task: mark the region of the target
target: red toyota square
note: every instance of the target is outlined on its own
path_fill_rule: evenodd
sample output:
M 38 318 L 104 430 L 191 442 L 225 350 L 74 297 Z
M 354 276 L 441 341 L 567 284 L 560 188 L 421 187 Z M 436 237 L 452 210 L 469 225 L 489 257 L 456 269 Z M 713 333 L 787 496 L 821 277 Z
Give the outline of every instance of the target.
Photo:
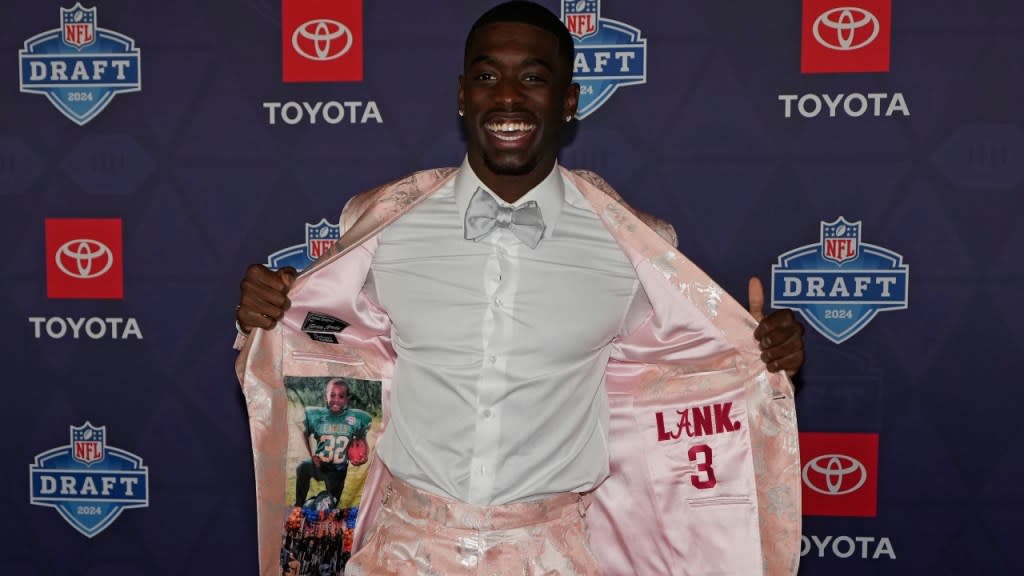
M 282 0 L 282 78 L 284 82 L 342 82 L 363 80 L 363 63 L 362 0 Z
M 55 299 L 123 299 L 123 270 L 122 219 L 61 219 L 47 218 L 45 222 L 45 229 L 47 284 L 47 297 Z
M 891 0 L 803 0 L 801 72 L 806 73 L 887 72 L 890 68 L 891 20 Z
M 873 517 L 877 515 L 878 434 L 800 433 L 803 514 L 809 516 L 846 516 Z

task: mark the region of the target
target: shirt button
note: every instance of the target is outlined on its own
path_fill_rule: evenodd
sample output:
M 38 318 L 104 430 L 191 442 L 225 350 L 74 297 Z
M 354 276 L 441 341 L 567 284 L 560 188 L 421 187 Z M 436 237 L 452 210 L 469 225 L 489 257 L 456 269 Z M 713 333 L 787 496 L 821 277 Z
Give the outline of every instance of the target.
M 495 304 L 500 307 L 503 306 L 503 302 L 502 298 L 499 297 L 494 300 L 494 302 Z
M 486 418 L 490 418 L 492 415 L 492 411 L 489 409 L 485 409 L 483 412 L 483 416 Z
M 487 357 L 487 362 L 490 364 L 495 364 L 497 359 L 498 358 L 494 355 L 491 355 Z

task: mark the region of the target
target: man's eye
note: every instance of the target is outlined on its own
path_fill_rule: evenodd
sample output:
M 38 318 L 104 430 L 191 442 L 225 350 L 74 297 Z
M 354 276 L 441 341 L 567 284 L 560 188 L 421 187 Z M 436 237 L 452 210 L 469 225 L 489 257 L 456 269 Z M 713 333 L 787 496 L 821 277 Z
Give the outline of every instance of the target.
M 482 72 L 484 73 L 477 74 L 474 78 L 478 81 L 489 81 L 495 79 L 495 74 L 488 72 Z
M 524 81 L 531 83 L 541 83 L 546 82 L 545 77 L 537 74 L 528 74 L 523 77 Z

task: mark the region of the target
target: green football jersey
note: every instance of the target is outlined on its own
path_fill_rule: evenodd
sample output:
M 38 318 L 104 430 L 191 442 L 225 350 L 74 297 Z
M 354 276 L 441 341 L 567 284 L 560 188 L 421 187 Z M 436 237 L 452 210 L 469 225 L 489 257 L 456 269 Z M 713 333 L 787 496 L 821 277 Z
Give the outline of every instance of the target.
M 367 431 L 372 423 L 372 417 L 364 411 L 352 408 L 348 408 L 339 413 L 335 414 L 325 407 L 306 408 L 306 436 L 312 435 L 316 439 L 317 443 L 314 454 L 326 463 L 341 464 L 346 462 L 348 445 L 353 438 L 365 437 Z

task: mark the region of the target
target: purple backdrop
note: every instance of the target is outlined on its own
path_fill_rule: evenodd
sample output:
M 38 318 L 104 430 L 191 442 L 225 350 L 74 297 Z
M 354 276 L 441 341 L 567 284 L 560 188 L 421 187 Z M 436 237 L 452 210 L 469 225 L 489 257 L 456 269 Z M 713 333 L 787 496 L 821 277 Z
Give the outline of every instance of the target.
M 282 0 L 94 1 L 75 13 L 71 1 L 8 0 L 0 4 L 0 103 L 0 245 L 7 256 L 0 264 L 0 332 L 9 360 L 0 497 L 4 510 L 0 574 L 248 574 L 256 571 L 253 479 L 245 409 L 232 369 L 233 308 L 245 265 L 306 240 L 304 224 L 334 219 L 349 196 L 415 169 L 458 164 L 463 153 L 454 100 L 465 31 L 489 1 L 363 2 L 361 22 L 347 23 L 365 59 L 361 81 L 282 83 Z M 570 3 L 583 34 L 577 73 L 596 95 L 624 75 L 633 80 L 590 108 L 562 153 L 563 165 L 597 170 L 636 206 L 674 224 L 682 250 L 743 301 L 750 274 L 769 282 L 781 254 L 822 241 L 821 222 L 859 222 L 858 255 L 874 245 L 901 256 L 910 278 L 907 308 L 881 312 L 840 343 L 809 326 L 798 405 L 802 431 L 855 436 L 827 436 L 807 474 L 807 489 L 842 515 L 806 515 L 802 574 L 1021 574 L 1024 561 L 1016 551 L 1024 449 L 1020 419 L 1001 411 L 1023 400 L 1022 276 L 1024 165 L 1024 4 L 1005 0 L 941 1 L 885 1 L 590 0 Z M 845 58 L 866 41 L 889 71 L 803 73 L 800 62 L 821 55 L 825 67 L 875 65 Z M 70 219 L 120 219 L 120 248 Z M 862 318 L 877 305 L 854 299 L 817 306 L 819 312 Z M 123 298 L 83 292 L 121 267 Z M 844 448 L 840 441 L 870 439 L 877 435 L 877 464 Z M 602 70 L 594 39 L 623 44 Z M 283 0 L 303 15 L 326 9 L 313 0 Z M 814 264 L 843 274 L 861 265 L 825 259 Z M 337 35 L 320 43 L 321 59 L 332 56 Z

